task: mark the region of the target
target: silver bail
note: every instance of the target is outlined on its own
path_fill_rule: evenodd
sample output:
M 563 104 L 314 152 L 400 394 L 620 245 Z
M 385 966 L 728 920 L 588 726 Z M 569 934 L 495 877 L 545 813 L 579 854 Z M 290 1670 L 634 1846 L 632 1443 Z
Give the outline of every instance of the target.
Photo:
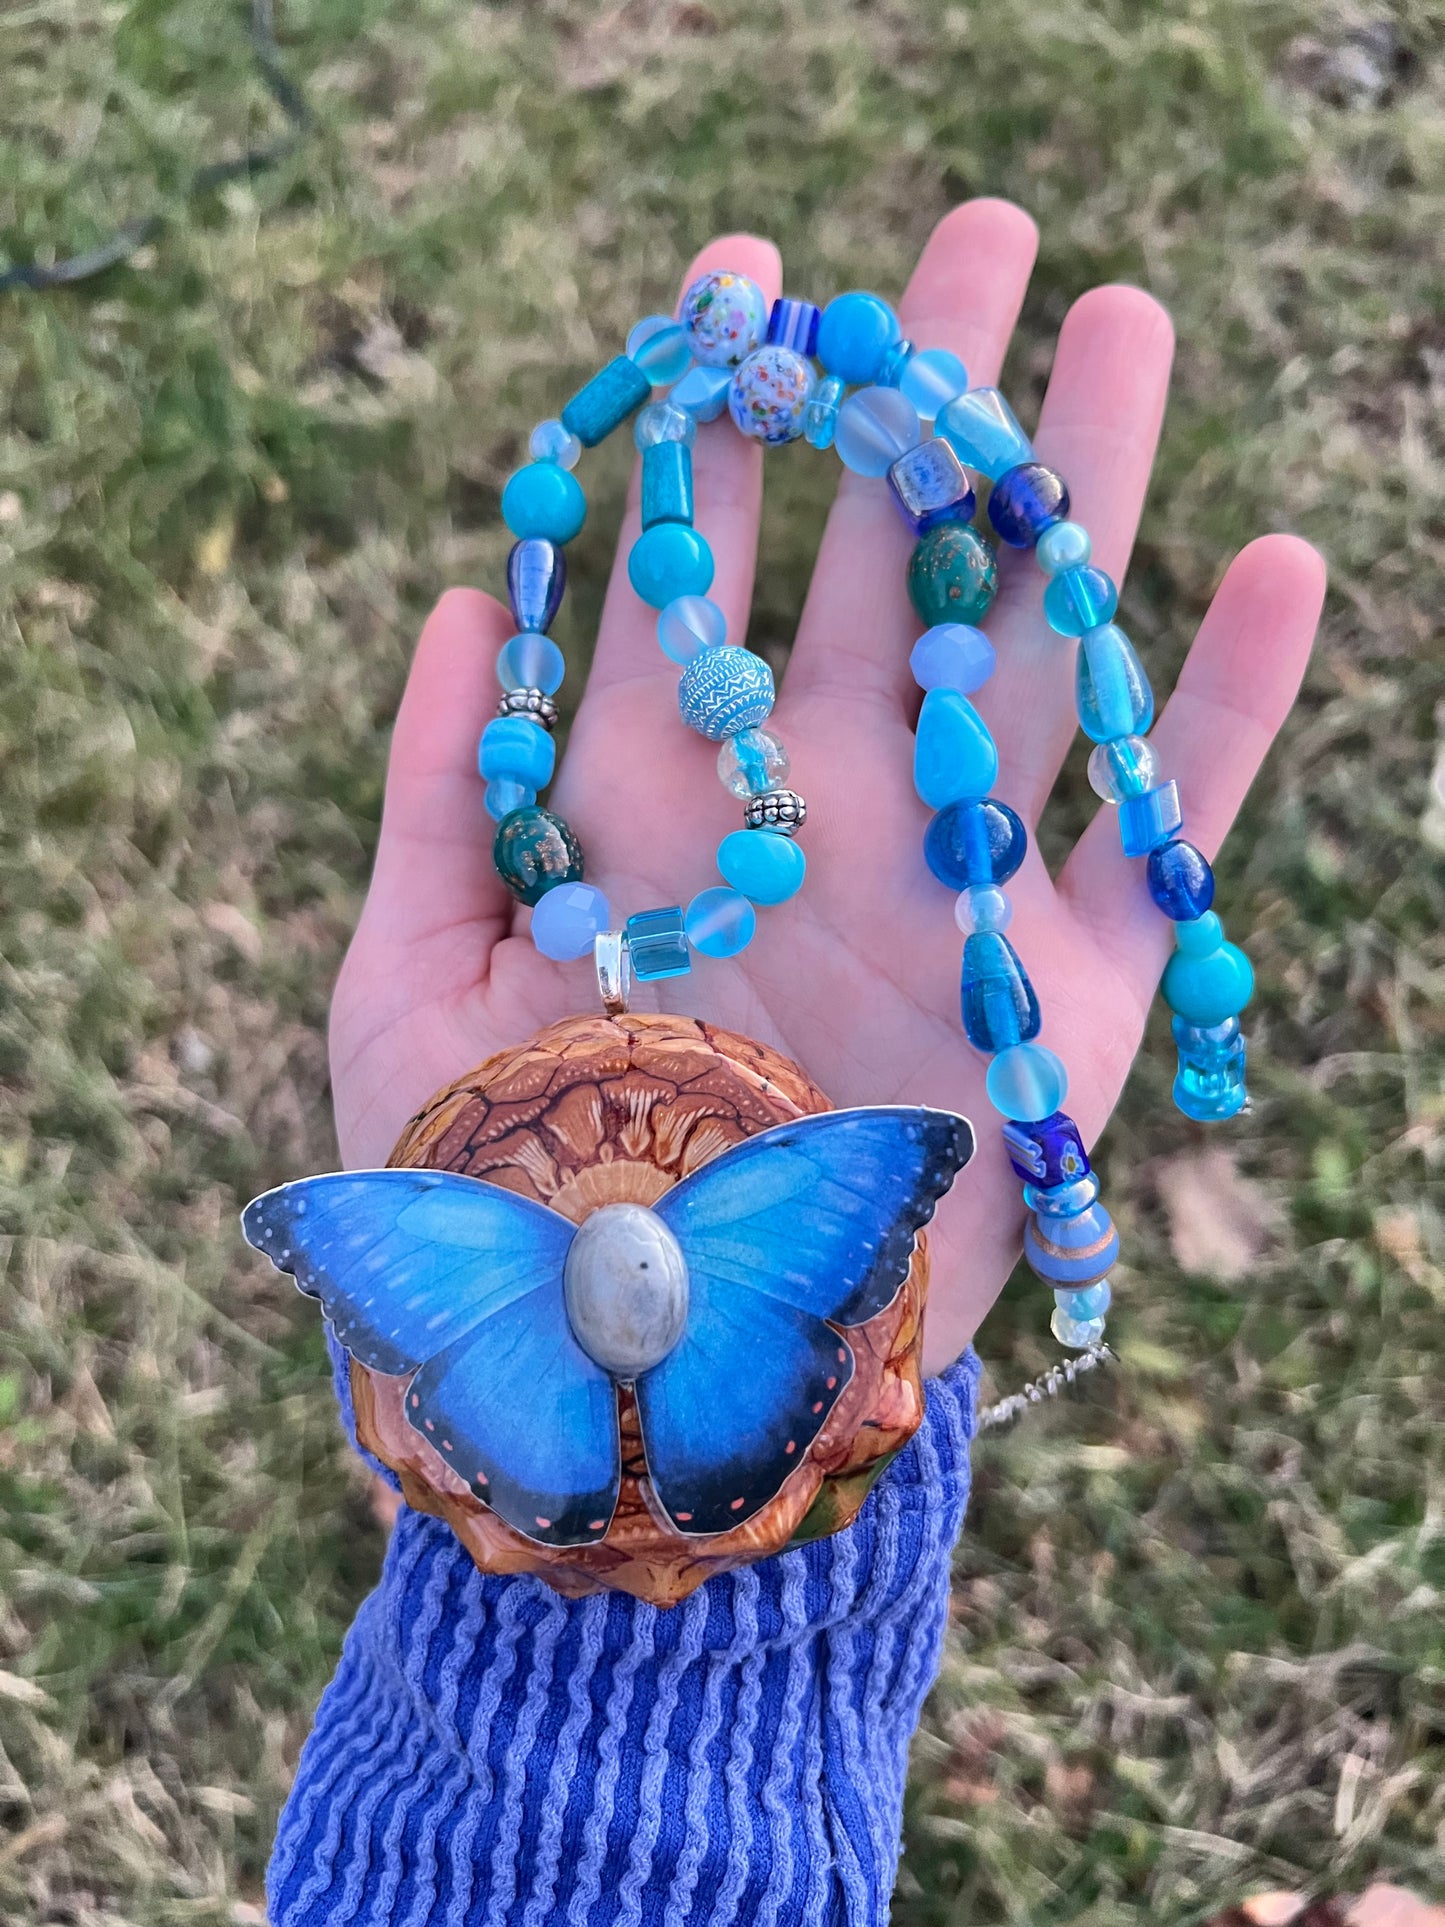
M 625 934 L 620 931 L 606 931 L 594 939 L 594 957 L 599 995 L 606 1015 L 616 1017 L 626 1013 L 629 1006 L 631 976 L 629 954 Z

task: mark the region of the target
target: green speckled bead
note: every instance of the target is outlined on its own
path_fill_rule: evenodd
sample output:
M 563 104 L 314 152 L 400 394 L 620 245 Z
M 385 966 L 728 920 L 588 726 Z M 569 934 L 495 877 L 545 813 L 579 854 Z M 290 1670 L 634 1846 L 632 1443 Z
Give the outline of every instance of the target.
M 944 623 L 977 624 L 992 604 L 997 588 L 997 560 L 991 547 L 974 528 L 963 522 L 949 522 L 929 531 L 915 547 L 908 569 L 908 589 L 917 614 L 927 626 Z
M 561 883 L 580 882 L 583 878 L 583 852 L 572 829 L 558 814 L 533 804 L 513 810 L 498 822 L 493 851 L 495 868 L 508 889 L 525 905 L 535 905 L 548 890 Z

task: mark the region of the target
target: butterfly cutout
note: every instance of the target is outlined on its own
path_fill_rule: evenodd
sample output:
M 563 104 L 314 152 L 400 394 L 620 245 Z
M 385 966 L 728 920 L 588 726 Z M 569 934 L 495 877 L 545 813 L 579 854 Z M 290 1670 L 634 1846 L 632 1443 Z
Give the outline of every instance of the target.
M 667 1191 L 653 1207 L 602 1207 L 632 1213 L 683 1266 L 685 1317 L 664 1355 L 634 1376 L 598 1363 L 569 1318 L 568 1261 L 580 1228 L 558 1213 L 481 1178 L 403 1167 L 302 1179 L 258 1196 L 242 1214 L 245 1237 L 316 1299 L 350 1357 L 384 1375 L 414 1374 L 404 1398 L 408 1421 L 495 1512 L 529 1539 L 557 1547 L 592 1543 L 605 1535 L 617 1504 L 621 1473 L 617 1382 L 633 1384 L 649 1477 L 667 1517 L 683 1534 L 711 1535 L 743 1524 L 770 1501 L 806 1454 L 854 1374 L 854 1354 L 839 1329 L 863 1324 L 891 1304 L 909 1271 L 915 1235 L 975 1148 L 968 1120 L 940 1110 L 879 1107 L 821 1113 L 769 1129 L 734 1146 Z

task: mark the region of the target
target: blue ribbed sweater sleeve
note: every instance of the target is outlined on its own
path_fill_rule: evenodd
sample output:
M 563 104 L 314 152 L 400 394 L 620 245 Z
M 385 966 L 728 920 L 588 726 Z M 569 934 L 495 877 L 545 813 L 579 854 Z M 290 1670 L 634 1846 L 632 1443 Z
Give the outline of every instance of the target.
M 379 1584 L 360 1610 L 300 1761 L 267 1879 L 273 1927 L 795 1927 L 878 1927 L 887 1920 L 897 1865 L 908 1745 L 941 1655 L 951 1556 L 967 1498 L 978 1367 L 971 1353 L 927 1387 L 926 1420 L 845 1532 L 712 1580 L 670 1612 L 613 1593 L 566 1601 L 536 1579 L 483 1577 L 444 1523 L 402 1507 Z M 355 1441 L 344 1355 L 336 1351 L 343 1415 Z

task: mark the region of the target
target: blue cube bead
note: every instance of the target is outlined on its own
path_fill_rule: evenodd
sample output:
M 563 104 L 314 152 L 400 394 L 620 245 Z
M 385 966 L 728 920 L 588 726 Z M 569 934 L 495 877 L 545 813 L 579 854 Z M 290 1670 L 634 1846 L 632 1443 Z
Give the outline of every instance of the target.
M 509 552 L 506 573 L 509 601 L 513 618 L 519 630 L 542 633 L 549 629 L 560 607 L 567 579 L 564 551 L 557 541 L 534 535 L 518 541 Z
M 1119 827 L 1124 856 L 1132 858 L 1146 855 L 1172 838 L 1182 825 L 1183 819 L 1177 784 L 1173 779 L 1140 794 L 1125 797 L 1118 806 Z
M 579 534 L 586 517 L 586 498 L 575 476 L 554 462 L 540 461 L 526 465 L 512 474 L 503 490 L 501 500 L 502 519 L 518 539 L 543 538 L 563 545 Z
M 644 531 L 662 523 L 691 524 L 693 517 L 692 451 L 683 441 L 667 440 L 647 446 L 642 455 L 641 520 Z
M 767 829 L 746 829 L 724 836 L 717 850 L 717 866 L 726 883 L 753 902 L 771 906 L 785 901 L 797 893 L 803 884 L 806 868 L 805 853 L 792 837 Z
M 878 295 L 855 290 L 835 297 L 822 312 L 815 349 L 826 371 L 853 385 L 876 382 L 889 349 L 901 337 L 901 327 L 895 312 Z
M 918 721 L 914 757 L 914 784 L 920 799 L 935 811 L 962 801 L 984 799 L 992 787 L 1000 768 L 997 749 L 985 722 L 967 698 L 952 689 L 936 688 L 925 694 Z
M 550 783 L 555 763 L 555 745 L 548 731 L 527 716 L 495 717 L 483 730 L 479 748 L 479 771 L 484 779 L 511 777 L 537 791 Z
M 562 425 L 588 447 L 597 445 L 651 396 L 652 384 L 647 374 L 628 356 L 622 355 L 610 362 L 574 395 L 561 412 Z
M 672 404 L 687 411 L 696 422 L 708 423 L 717 419 L 726 411 L 733 372 L 731 366 L 715 366 L 695 363 L 669 392 L 668 400 Z
M 1172 1030 L 1178 1052 L 1178 1066 L 1173 1088 L 1174 1103 L 1184 1114 L 1198 1121 L 1221 1121 L 1236 1115 L 1247 1102 L 1246 1072 L 1247 1046 L 1237 1017 L 1232 1016 L 1215 1025 L 1196 1025 L 1179 1016 L 1173 1019 Z
M 1019 549 L 1032 548 L 1048 527 L 1067 518 L 1070 502 L 1069 491 L 1062 477 L 1050 468 L 1038 463 L 1024 463 L 1004 472 L 995 483 L 988 499 L 989 520 L 1002 541 Z
M 1076 1290 L 1091 1287 L 1105 1279 L 1119 1257 L 1119 1237 L 1109 1212 L 1097 1202 L 1072 1218 L 1046 1218 L 1035 1212 L 1026 1222 L 1024 1252 L 1027 1264 L 1046 1284 Z
M 816 305 L 808 301 L 779 296 L 773 303 L 768 322 L 767 342 L 788 347 L 805 357 L 815 354 L 821 312 Z
M 596 938 L 610 928 L 610 908 L 605 894 L 595 886 L 582 882 L 564 882 L 550 889 L 534 907 L 531 925 L 533 944 L 541 954 L 558 961 L 573 960 L 593 954 Z
M 993 480 L 1008 470 L 1033 460 L 1034 450 L 1001 392 L 992 386 L 972 389 L 950 401 L 937 415 L 937 432 L 948 440 L 966 465 Z
M 947 443 L 935 437 L 918 443 L 897 458 L 886 472 L 893 499 L 907 527 L 915 537 L 946 521 L 971 519 L 975 505 L 974 491 L 956 454 Z
M 714 565 L 711 549 L 704 537 L 687 523 L 661 522 L 643 531 L 629 551 L 628 576 L 634 590 L 643 601 L 658 610 L 684 595 L 704 596 L 713 581 Z
M 931 626 L 914 645 L 908 662 L 914 679 L 921 689 L 948 688 L 968 696 L 992 676 L 996 660 L 994 646 L 982 631 L 970 625 L 946 623 Z
M 819 381 L 804 410 L 804 436 L 810 445 L 822 451 L 833 445 L 840 406 L 846 393 L 846 385 L 838 376 L 828 375 Z
M 933 422 L 944 407 L 968 388 L 968 374 L 964 363 L 952 352 L 941 349 L 923 349 L 911 355 L 897 378 L 900 391 L 915 405 L 922 421 Z
M 1017 953 L 1006 937 L 996 932 L 976 932 L 965 940 L 961 976 L 961 1007 L 963 1027 L 970 1042 L 982 1050 L 994 1054 L 1036 1037 L 1042 1024 L 1037 996 Z
M 1077 1124 L 1066 1113 L 1057 1112 L 1038 1121 L 1006 1124 L 1001 1135 L 1015 1173 L 1026 1183 L 1046 1189 L 1073 1182 L 1090 1174 L 1091 1168 Z
M 1196 919 L 1211 908 L 1215 892 L 1214 874 L 1207 860 L 1197 848 L 1183 839 L 1175 839 L 1150 850 L 1147 869 L 1148 886 L 1154 902 L 1173 921 L 1182 922 Z
M 982 801 L 953 802 L 937 812 L 925 834 L 924 854 L 930 870 L 943 883 L 956 891 L 977 884 L 1003 884 L 1019 869 L 1027 850 L 1027 832 L 1021 820 L 1010 807 L 991 797 Z
M 565 659 L 559 647 L 547 636 L 533 632 L 522 632 L 510 638 L 499 653 L 496 665 L 497 677 L 502 689 L 537 688 L 549 695 L 554 694 L 565 678 Z
M 835 426 L 834 444 L 843 463 L 856 473 L 880 478 L 886 475 L 899 458 L 921 441 L 921 425 L 915 407 L 897 390 L 874 385 L 860 389 L 842 403 Z
M 1075 691 L 1077 712 L 1081 727 L 1094 742 L 1148 732 L 1155 711 L 1151 685 L 1130 640 L 1121 628 L 1109 621 L 1084 631 L 1077 654 Z
M 1050 579 L 1045 589 L 1043 603 L 1045 618 L 1056 632 L 1067 637 L 1083 636 L 1090 629 L 1110 622 L 1118 606 L 1118 590 L 1108 574 L 1090 564 L 1062 571 Z
M 714 742 L 764 722 L 773 709 L 774 679 L 767 661 L 744 648 L 729 646 L 702 650 L 688 663 L 680 680 L 678 693 L 679 711 L 685 724 Z
M 1026 1041 L 998 1053 L 990 1064 L 986 1076 L 986 1087 L 990 1102 L 1006 1118 L 1018 1121 L 1036 1120 L 1050 1115 L 1060 1109 L 1067 1093 L 1068 1081 L 1066 1068 L 1057 1054 L 1034 1041 Z
M 688 905 L 685 916 L 685 925 L 688 942 L 703 955 L 725 959 L 739 953 L 751 942 L 756 929 L 756 912 L 751 902 L 738 890 L 728 887 L 712 887 L 699 892 Z
M 625 933 L 631 971 L 639 980 L 652 981 L 681 976 L 691 971 L 691 959 L 685 931 L 684 915 L 681 906 L 671 906 L 634 914 L 626 922 Z

